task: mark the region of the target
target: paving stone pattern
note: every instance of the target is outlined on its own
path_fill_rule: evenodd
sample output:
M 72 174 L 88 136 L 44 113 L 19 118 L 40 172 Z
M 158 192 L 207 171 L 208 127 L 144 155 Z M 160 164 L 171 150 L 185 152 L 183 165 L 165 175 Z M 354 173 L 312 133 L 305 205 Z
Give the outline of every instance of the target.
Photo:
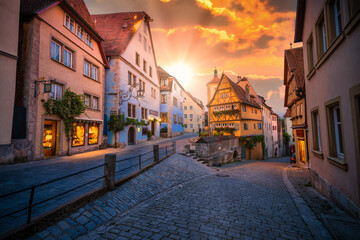
M 98 226 L 105 223 L 124 212 L 143 201 L 149 199 L 171 187 L 200 176 L 212 173 L 210 169 L 181 155 L 176 154 L 163 161 L 162 163 L 155 166 L 149 170 L 114 190 L 100 197 L 96 200 L 88 204 L 81 208 L 75 213 L 43 231 L 36 234 L 29 239 L 73 239 L 94 229 Z
M 116 217 L 107 223 L 80 237 L 80 239 L 313 239 L 307 225 L 303 221 L 288 192 L 281 178 L 281 172 L 286 164 L 282 163 L 249 162 L 232 168 L 223 169 L 176 188 L 166 194 L 137 207 L 123 215 Z
M 142 158 L 142 168 L 152 163 L 153 152 L 149 153 L 148 152 L 153 150 L 153 143 L 162 144 L 159 146 L 171 145 L 171 141 L 179 141 L 179 147 L 188 142 L 187 138 L 195 136 L 193 135 L 185 135 L 170 139 L 162 139 L 155 141 L 151 141 L 121 149 L 108 149 L 69 156 L 61 157 L 54 159 L 15 165 L 0 166 L 0 195 L 27 188 L 31 185 L 36 185 L 42 183 L 99 165 L 104 164 L 104 157 L 105 153 L 113 153 L 117 154 L 117 160 L 132 157 L 129 161 L 117 163 L 116 171 L 119 171 L 116 175 L 117 180 L 139 169 L 138 162 L 138 155 L 146 153 Z M 68 178 L 36 188 L 34 196 L 34 204 L 64 192 L 104 175 L 104 171 L 103 166 L 99 168 Z M 33 207 L 32 214 L 33 218 L 64 204 L 69 201 L 101 186 L 102 186 L 103 179 L 97 181 L 54 199 Z M 0 216 L 28 206 L 30 195 L 30 190 L 18 194 L 0 199 Z M 6 218 L 0 219 L 0 235 L 6 231 L 26 222 L 27 216 L 27 209 Z M 164 155 L 165 149 L 159 150 L 162 158 Z M 129 168 L 123 171 L 118 170 Z M 127 167 L 134 166 L 130 168 Z

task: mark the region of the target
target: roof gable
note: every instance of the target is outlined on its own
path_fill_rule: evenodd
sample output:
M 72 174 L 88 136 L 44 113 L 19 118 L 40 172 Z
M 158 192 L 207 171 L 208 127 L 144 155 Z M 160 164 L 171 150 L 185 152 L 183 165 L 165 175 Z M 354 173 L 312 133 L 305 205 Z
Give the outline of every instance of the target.
M 135 35 L 142 21 L 150 17 L 144 12 L 123 12 L 121 13 L 108 14 L 92 15 L 92 16 L 95 21 L 101 35 L 105 40 L 103 45 L 107 56 L 117 56 L 122 54 L 126 49 L 132 39 Z
M 219 90 L 220 84 L 221 86 L 222 81 L 227 81 L 233 90 L 238 100 L 245 104 L 250 105 L 257 108 L 261 108 L 260 107 L 253 99 L 248 100 L 246 97 L 246 93 L 245 92 L 240 86 L 235 83 L 223 73 L 222 74 L 222 75 L 212 99 L 211 100 L 209 103 L 209 105 L 211 105 L 215 98 Z

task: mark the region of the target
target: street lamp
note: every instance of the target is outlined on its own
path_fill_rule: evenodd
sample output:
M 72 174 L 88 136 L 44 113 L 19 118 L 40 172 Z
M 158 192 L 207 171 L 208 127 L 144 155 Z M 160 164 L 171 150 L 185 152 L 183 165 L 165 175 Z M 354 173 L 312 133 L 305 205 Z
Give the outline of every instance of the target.
M 128 101 L 133 97 L 139 100 L 142 100 L 144 97 L 144 92 L 140 87 L 140 89 L 136 91 L 136 95 L 134 97 L 133 94 L 133 88 L 137 88 L 135 87 L 140 86 L 141 88 L 141 85 L 137 83 L 133 84 L 135 85 L 131 85 L 127 91 L 123 90 L 120 90 L 120 104 L 121 106 L 123 102 L 127 102 Z

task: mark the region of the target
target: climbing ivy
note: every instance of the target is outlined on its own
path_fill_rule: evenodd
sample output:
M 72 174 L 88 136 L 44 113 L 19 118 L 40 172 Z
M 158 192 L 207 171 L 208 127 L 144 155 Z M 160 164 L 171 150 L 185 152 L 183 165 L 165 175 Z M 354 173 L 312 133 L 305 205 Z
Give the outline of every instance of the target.
M 148 126 L 150 122 L 146 122 L 145 120 L 138 121 L 137 119 L 131 118 L 125 118 L 124 114 L 118 114 L 116 115 L 110 115 L 110 119 L 108 122 L 108 129 L 114 133 L 115 142 L 114 146 L 116 149 L 116 133 L 124 130 L 126 126 L 132 125 L 141 126 Z
M 256 142 L 260 142 L 262 144 L 263 156 L 264 154 L 266 145 L 265 147 L 264 135 L 258 135 L 260 136 L 246 137 L 240 137 L 239 140 L 240 144 L 245 146 L 245 147 L 249 149 L 249 159 L 251 159 L 251 151 L 254 147 Z
M 213 113 L 214 116 L 219 116 L 228 114 L 229 115 L 233 115 L 240 112 L 239 111 L 238 109 L 231 109 L 231 110 L 215 111 Z
M 64 121 L 66 138 L 69 143 L 70 137 L 72 130 L 73 123 L 75 122 L 76 118 L 80 116 L 81 114 L 85 112 L 86 107 L 84 101 L 84 95 L 79 95 L 73 92 L 68 88 L 67 88 L 62 98 L 58 100 L 54 100 L 50 98 L 46 101 L 43 99 L 40 101 L 42 102 L 46 112 L 44 113 L 47 115 L 56 115 Z M 68 155 L 69 153 L 69 144 L 68 145 Z
M 228 133 L 232 135 L 233 135 L 236 129 L 234 128 L 226 127 L 224 128 L 215 128 L 215 131 L 219 133 L 221 132 L 224 133 Z

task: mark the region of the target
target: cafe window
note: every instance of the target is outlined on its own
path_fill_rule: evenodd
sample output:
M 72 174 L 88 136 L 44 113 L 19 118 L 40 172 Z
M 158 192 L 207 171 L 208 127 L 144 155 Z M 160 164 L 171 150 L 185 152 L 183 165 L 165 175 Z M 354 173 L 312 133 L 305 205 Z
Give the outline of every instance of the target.
M 167 113 L 160 113 L 161 122 L 167 122 Z
M 93 144 L 97 144 L 98 143 L 99 131 L 99 125 L 96 123 L 91 123 L 89 124 L 88 137 L 89 135 L 88 143 L 89 145 Z
M 75 122 L 74 124 L 73 122 L 72 137 L 72 146 L 82 146 L 84 145 L 85 131 L 84 123 L 80 122 Z

